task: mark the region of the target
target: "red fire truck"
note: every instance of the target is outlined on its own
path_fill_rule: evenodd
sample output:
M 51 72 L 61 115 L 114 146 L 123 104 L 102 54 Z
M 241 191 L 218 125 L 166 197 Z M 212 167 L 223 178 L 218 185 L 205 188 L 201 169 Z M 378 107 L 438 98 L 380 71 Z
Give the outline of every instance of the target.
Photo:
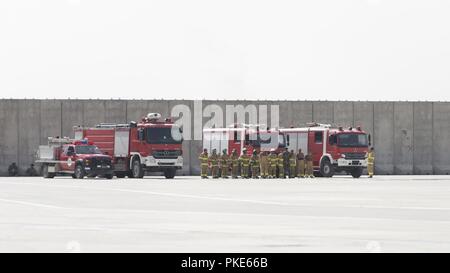
M 203 129 L 203 148 L 208 150 L 210 154 L 214 148 L 221 154 L 224 149 L 227 149 L 228 154 L 231 154 L 232 150 L 235 149 L 239 155 L 244 148 L 247 148 L 247 153 L 251 155 L 253 150 L 262 151 L 270 151 L 274 149 L 278 152 L 282 150 L 285 146 L 285 138 L 283 133 L 276 129 L 261 130 L 259 125 L 234 124 L 228 128 L 207 128 Z
M 333 176 L 335 172 L 344 172 L 351 175 L 356 178 L 360 177 L 363 171 L 367 166 L 367 160 L 366 156 L 370 145 L 370 135 L 363 131 L 360 126 L 353 128 L 332 128 L 329 124 L 309 123 L 307 127 L 301 128 L 293 128 L 279 129 L 286 136 L 286 147 L 290 150 L 297 152 L 300 148 L 306 156 L 307 151 L 311 151 L 313 158 L 313 166 L 316 173 L 327 178 Z
M 86 176 L 91 177 L 101 176 L 109 179 L 113 179 L 113 171 L 112 158 L 109 156 L 102 153 L 93 143 L 86 140 L 72 140 L 68 138 L 50 137 L 48 139 L 48 145 L 40 145 L 37 154 L 37 159 L 36 163 L 41 165 L 42 174 L 44 178 L 53 178 L 57 175 L 70 175 L 74 178 L 81 179 Z
M 114 170 L 116 177 L 121 178 L 127 176 L 131 178 L 142 178 L 146 172 L 162 172 L 166 178 L 174 178 L 177 169 L 181 169 L 183 165 L 182 148 L 182 129 L 169 118 L 162 120 L 160 113 L 150 113 L 138 123 L 134 122 L 130 122 L 130 124 L 100 124 L 93 128 L 74 127 L 75 135 L 75 139 L 87 139 L 95 144 L 105 153 L 113 157 Z

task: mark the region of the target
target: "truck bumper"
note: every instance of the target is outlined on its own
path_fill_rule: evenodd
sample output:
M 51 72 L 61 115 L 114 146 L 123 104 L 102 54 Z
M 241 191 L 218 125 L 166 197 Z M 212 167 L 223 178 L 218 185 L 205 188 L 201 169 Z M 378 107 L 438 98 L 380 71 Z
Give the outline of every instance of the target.
M 142 158 L 142 164 L 143 164 L 149 169 L 156 170 L 161 169 L 161 170 L 169 168 L 181 169 L 183 165 L 183 157 L 179 156 L 175 159 L 165 159 L 157 158 L 157 159 L 152 156 L 147 156 L 149 157 Z
M 349 159 L 339 158 L 336 162 L 338 167 L 367 167 L 367 159 Z
M 113 174 L 114 172 L 114 170 L 111 166 L 103 167 L 102 166 L 98 167 L 99 166 L 95 167 L 85 166 L 84 170 L 85 168 L 86 175 L 100 175 Z

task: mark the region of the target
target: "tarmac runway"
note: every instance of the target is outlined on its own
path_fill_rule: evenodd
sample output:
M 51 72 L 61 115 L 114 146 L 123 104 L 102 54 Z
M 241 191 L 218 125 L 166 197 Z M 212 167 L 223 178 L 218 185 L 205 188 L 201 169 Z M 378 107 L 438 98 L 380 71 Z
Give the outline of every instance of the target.
M 377 176 L 372 179 L 365 178 L 355 179 L 343 176 L 334 178 L 253 180 L 210 179 L 202 180 L 197 177 L 180 177 L 170 180 L 159 177 L 147 177 L 141 180 L 129 179 L 92 179 L 76 180 L 66 177 L 51 179 L 20 177 L 0 177 L 0 252 L 450 252 L 450 176 Z

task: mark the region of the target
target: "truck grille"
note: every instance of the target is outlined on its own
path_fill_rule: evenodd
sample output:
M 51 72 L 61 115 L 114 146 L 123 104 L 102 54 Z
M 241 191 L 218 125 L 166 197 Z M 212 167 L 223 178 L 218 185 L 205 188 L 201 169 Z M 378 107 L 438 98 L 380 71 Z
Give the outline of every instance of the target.
M 93 162 L 97 164 L 111 164 L 111 160 L 108 158 L 93 158 Z
M 344 153 L 345 155 L 345 159 L 351 159 L 349 160 L 356 159 L 365 159 L 365 155 L 367 155 L 363 152 L 364 153 Z
M 159 150 L 153 152 L 153 157 L 157 159 L 174 159 L 179 158 L 177 157 L 181 155 L 181 151 L 179 150 Z
M 100 168 L 97 166 L 101 166 L 99 167 L 104 168 L 107 166 L 110 166 L 111 164 L 111 160 L 108 158 L 92 158 L 91 161 L 92 162 L 91 165 L 92 169 L 96 169 Z

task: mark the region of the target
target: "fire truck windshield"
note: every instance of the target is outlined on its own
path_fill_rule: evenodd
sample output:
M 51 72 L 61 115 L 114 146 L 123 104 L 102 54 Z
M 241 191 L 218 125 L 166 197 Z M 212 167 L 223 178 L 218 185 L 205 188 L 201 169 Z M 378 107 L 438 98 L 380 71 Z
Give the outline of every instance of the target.
M 180 131 L 179 127 L 173 126 L 175 127 L 153 128 L 147 128 L 146 135 L 147 142 L 150 144 L 181 144 L 182 142 L 182 134 Z
M 91 145 L 78 145 L 80 146 L 76 146 L 75 149 L 76 154 L 102 154 L 98 147 Z
M 345 147 L 367 147 L 368 145 L 368 139 L 366 134 L 359 134 L 347 133 L 337 134 L 337 142 L 338 146 Z

